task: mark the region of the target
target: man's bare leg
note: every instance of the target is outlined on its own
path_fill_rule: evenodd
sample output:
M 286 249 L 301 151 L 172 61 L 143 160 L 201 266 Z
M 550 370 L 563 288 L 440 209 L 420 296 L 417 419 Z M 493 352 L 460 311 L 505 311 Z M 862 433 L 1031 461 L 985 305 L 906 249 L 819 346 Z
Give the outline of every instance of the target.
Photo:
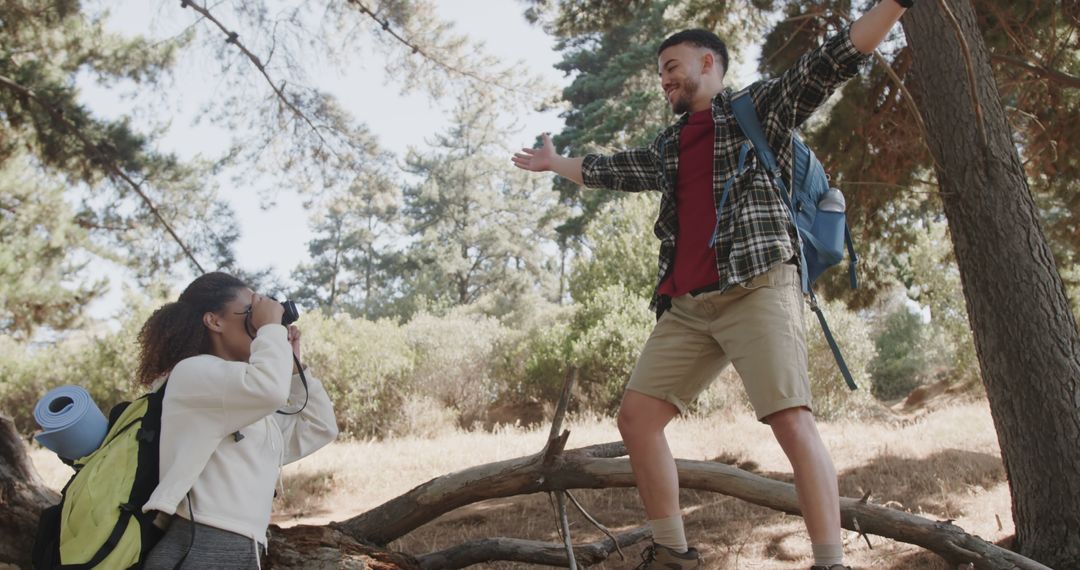
M 682 528 L 681 513 L 679 506 L 679 490 L 678 475 L 673 457 L 664 434 L 665 427 L 678 412 L 677 408 L 669 402 L 628 389 L 624 395 L 618 416 L 618 426 L 628 451 L 638 490 L 648 518 L 654 530 L 654 541 L 677 551 L 686 551 L 686 538 Z
M 815 548 L 815 558 L 819 558 L 819 552 L 838 550 L 841 544 L 838 484 L 835 468 L 817 429 L 813 416 L 809 410 L 800 407 L 780 411 L 766 418 L 777 440 L 790 462 L 793 470 L 798 500 L 811 541 Z M 837 552 L 834 556 L 842 557 L 842 552 Z M 842 558 L 832 563 L 841 563 Z

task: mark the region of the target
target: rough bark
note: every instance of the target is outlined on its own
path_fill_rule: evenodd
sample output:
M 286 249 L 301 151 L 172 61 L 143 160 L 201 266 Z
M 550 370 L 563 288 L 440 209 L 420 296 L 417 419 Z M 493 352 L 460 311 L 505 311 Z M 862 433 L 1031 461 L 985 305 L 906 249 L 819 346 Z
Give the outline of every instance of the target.
M 567 489 L 634 487 L 634 478 L 622 443 L 611 443 L 567 451 L 545 465 L 544 454 L 481 465 L 434 479 L 382 505 L 349 520 L 331 525 L 346 535 L 363 538 L 377 544 L 385 544 L 449 511 L 474 502 L 516 495 Z M 920 546 L 936 553 L 955 565 L 971 563 L 979 570 L 1048 570 L 1045 566 L 968 534 L 955 525 L 931 520 L 850 498 L 841 498 L 842 527 L 855 531 L 876 535 Z M 725 464 L 703 461 L 677 460 L 681 488 L 717 492 L 790 514 L 800 514 L 793 485 L 762 477 Z
M 561 567 L 568 567 L 569 562 L 565 548 L 560 544 L 508 538 L 491 538 L 467 542 L 441 551 L 417 557 L 422 570 L 458 569 L 472 565 L 495 561 L 513 561 Z M 616 549 L 616 541 L 619 547 L 623 547 L 635 544 L 651 536 L 650 528 L 643 526 L 616 536 L 615 539 L 607 538 L 591 543 L 574 546 L 574 556 L 577 562 L 584 566 L 589 566 L 605 561 Z
M 267 558 L 263 567 L 276 570 L 327 569 L 360 570 L 419 570 L 420 566 L 414 558 L 406 554 L 389 551 L 363 543 L 327 526 L 298 525 L 290 528 L 271 527 Z
M 1080 568 L 1080 334 L 1047 241 L 1006 118 L 970 0 L 921 0 L 901 21 L 914 56 L 915 92 L 928 133 L 929 145 L 938 165 L 937 177 L 960 272 L 971 327 L 1012 494 L 1012 504 L 1018 551 L 1055 568 Z M 970 76 L 976 78 L 972 94 Z
M 25 446 L 10 418 L 0 415 L 0 563 L 13 564 L 22 567 L 28 567 L 37 524 L 41 510 L 58 502 L 59 495 L 45 486 L 35 470 L 26 452 Z

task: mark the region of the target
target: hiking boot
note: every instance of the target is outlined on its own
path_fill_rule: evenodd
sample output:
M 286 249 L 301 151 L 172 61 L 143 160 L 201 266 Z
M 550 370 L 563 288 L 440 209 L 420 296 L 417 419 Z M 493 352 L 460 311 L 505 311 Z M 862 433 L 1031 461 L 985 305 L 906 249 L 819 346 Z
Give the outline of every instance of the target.
M 853 570 L 848 566 L 840 564 L 836 564 L 830 566 L 818 565 L 812 566 L 810 570 Z
M 678 553 L 671 549 L 661 545 L 654 544 L 641 552 L 642 562 L 635 570 L 693 570 L 702 568 L 701 558 L 696 549 L 690 547 L 686 553 Z

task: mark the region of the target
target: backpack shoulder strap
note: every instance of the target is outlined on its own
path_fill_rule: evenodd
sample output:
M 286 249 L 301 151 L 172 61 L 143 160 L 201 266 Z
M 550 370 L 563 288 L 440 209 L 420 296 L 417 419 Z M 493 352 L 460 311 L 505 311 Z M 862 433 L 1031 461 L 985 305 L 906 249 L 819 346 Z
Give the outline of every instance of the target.
M 787 203 L 791 221 L 802 239 L 815 240 L 810 233 L 799 230 L 793 209 L 793 202 L 781 177 L 775 156 L 767 141 L 765 133 L 753 104 L 749 89 L 744 89 L 732 97 L 731 104 L 734 115 L 743 133 L 753 144 L 756 154 Z M 817 317 L 827 342 L 840 369 L 842 376 L 850 389 L 855 390 L 857 387 L 828 325 L 824 315 L 817 303 L 815 295 L 809 285 L 805 256 L 800 242 L 799 251 L 800 270 L 802 282 L 802 291 L 810 296 L 811 306 Z M 846 236 L 848 248 L 852 258 L 851 277 L 853 289 L 855 285 L 854 266 L 854 251 L 849 232 Z
M 731 102 L 733 113 L 744 135 L 751 140 L 758 158 L 767 171 L 774 185 L 780 192 L 782 198 L 787 207 L 791 223 L 800 237 L 798 248 L 802 291 L 807 294 L 810 290 L 810 285 L 804 252 L 802 250 L 802 238 L 803 232 L 798 227 L 794 206 L 793 198 L 783 181 L 777 161 L 772 150 L 768 145 L 767 138 L 753 104 L 749 89 L 744 89 L 732 97 Z
M 759 159 L 770 174 L 776 173 L 778 166 L 775 155 L 769 146 L 765 133 L 758 116 L 748 89 L 744 89 L 732 97 L 731 102 L 732 109 L 737 122 L 744 135 L 751 141 Z

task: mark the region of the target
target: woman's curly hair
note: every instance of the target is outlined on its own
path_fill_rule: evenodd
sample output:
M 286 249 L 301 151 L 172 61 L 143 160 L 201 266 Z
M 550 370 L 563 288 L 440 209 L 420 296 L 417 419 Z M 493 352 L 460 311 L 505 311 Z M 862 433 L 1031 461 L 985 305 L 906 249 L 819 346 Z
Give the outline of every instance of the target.
M 223 272 L 215 272 L 202 275 L 189 284 L 176 302 L 167 303 L 155 311 L 143 325 L 138 336 L 139 350 L 139 362 L 136 379 L 140 384 L 149 385 L 162 375 L 169 372 L 178 363 L 188 357 L 210 353 L 212 348 L 209 334 L 202 320 L 204 313 L 221 311 L 227 303 L 235 298 L 237 290 L 247 288 L 246 284 L 237 278 Z

